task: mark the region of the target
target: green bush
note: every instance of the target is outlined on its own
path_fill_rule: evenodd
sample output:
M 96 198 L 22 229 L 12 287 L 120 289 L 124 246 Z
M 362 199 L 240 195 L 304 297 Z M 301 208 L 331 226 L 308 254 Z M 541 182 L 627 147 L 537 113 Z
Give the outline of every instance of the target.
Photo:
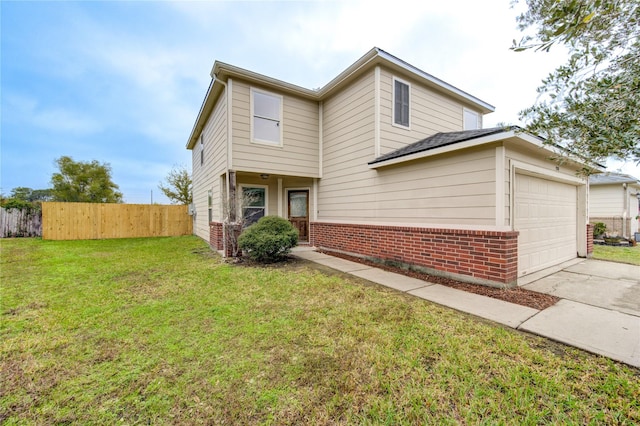
M 594 228 L 593 233 L 596 238 L 603 235 L 606 231 L 606 225 L 602 222 L 598 222 L 594 224 Z
M 243 231 L 238 240 L 239 248 L 245 252 L 253 260 L 264 263 L 269 263 L 281 260 L 290 252 L 291 248 L 297 245 L 298 237 L 298 230 L 287 220 L 277 216 L 265 216 Z

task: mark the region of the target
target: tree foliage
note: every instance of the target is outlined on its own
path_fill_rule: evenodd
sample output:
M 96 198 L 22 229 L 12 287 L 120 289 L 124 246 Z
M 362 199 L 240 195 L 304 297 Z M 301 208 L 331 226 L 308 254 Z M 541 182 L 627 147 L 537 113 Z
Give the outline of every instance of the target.
M 519 42 L 514 41 L 513 50 L 520 51 L 530 49 L 549 51 L 553 45 L 563 45 L 568 48 L 570 56 L 566 64 L 559 67 L 546 78 L 538 89 L 539 101 L 533 106 L 521 112 L 521 117 L 527 124 L 527 130 L 545 137 L 548 143 L 565 147 L 594 161 L 601 161 L 609 157 L 640 162 L 640 3 L 636 0 L 563 0 L 525 0 L 529 9 L 518 17 L 519 28 L 523 31 L 533 29 L 535 34 L 526 36 Z
M 41 202 L 52 200 L 52 189 L 46 189 L 34 190 L 28 187 L 17 187 L 12 189 L 10 195 L 7 197 L 2 197 L 0 203 L 5 209 L 32 210 L 41 210 Z
M 119 187 L 112 181 L 111 174 L 111 166 L 107 163 L 100 163 L 95 160 L 90 162 L 74 161 L 70 156 L 62 156 L 55 161 L 59 168 L 59 172 L 53 174 L 51 180 L 53 186 L 52 193 L 55 201 L 76 202 L 113 203 L 118 203 L 122 202 L 122 193 L 118 192 Z
M 159 183 L 159 189 L 168 197 L 173 204 L 178 204 L 187 205 L 192 203 L 192 180 L 190 175 L 185 166 L 174 166 L 166 177 L 164 182 Z

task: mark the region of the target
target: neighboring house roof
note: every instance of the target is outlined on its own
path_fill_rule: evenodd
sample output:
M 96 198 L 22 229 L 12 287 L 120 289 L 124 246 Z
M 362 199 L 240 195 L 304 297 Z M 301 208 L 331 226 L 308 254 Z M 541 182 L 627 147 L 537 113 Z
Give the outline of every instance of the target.
M 622 184 L 627 183 L 640 186 L 640 180 L 632 176 L 626 174 L 610 172 L 606 172 L 604 173 L 590 176 L 589 181 L 590 185 Z
M 437 78 L 378 48 L 376 46 L 320 89 L 312 90 L 259 74 L 251 71 L 218 61 L 214 63 L 211 73 L 212 80 L 187 143 L 187 149 L 192 149 L 212 110 L 216 100 L 221 95 L 229 77 L 237 77 L 255 83 L 269 86 L 281 91 L 317 101 L 321 101 L 360 76 L 364 72 L 377 65 L 384 65 L 394 71 L 408 75 L 426 86 L 445 93 L 454 98 L 477 109 L 484 114 L 495 111 L 495 107 L 446 82 Z

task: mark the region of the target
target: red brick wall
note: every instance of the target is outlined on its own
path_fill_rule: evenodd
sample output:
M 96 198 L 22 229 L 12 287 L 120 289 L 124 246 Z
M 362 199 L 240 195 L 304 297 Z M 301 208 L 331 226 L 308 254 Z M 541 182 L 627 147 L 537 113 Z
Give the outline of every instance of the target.
M 210 231 L 209 242 L 211 247 L 216 250 L 223 250 L 224 246 L 223 224 L 219 222 L 210 222 L 209 227 L 210 225 Z
M 517 280 L 517 265 L 518 261 L 517 246 L 518 231 L 505 232 L 491 231 L 457 230 L 430 228 L 341 224 L 314 222 L 311 225 L 311 244 L 319 248 L 338 250 L 375 258 L 385 261 L 395 261 L 429 268 L 448 273 L 464 275 L 480 280 L 486 280 L 502 284 L 513 285 Z
M 594 241 L 594 225 L 592 224 L 587 224 L 587 257 L 591 257 L 589 256 L 593 253 Z

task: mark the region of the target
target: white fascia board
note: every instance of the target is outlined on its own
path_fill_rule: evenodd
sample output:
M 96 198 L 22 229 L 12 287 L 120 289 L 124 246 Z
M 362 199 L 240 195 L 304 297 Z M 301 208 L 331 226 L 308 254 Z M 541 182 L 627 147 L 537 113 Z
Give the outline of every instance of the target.
M 585 185 L 588 183 L 588 179 L 562 173 L 516 160 L 510 160 L 510 165 L 512 170 L 517 173 L 539 177 L 550 180 L 575 185 Z
M 207 119 L 212 108 L 215 97 L 214 91 L 221 85 L 214 79 L 212 79 L 200 109 L 186 145 L 186 149 L 191 149 L 194 147 Z
M 369 165 L 369 169 L 375 169 L 401 163 L 442 154 L 463 149 L 490 143 L 516 136 L 513 131 L 508 131 L 497 134 L 489 135 L 463 142 L 455 143 L 437 148 L 432 149 L 383 161 Z
M 258 83 L 303 97 L 318 100 L 319 96 L 318 91 L 311 90 L 303 87 L 270 77 L 248 70 L 228 64 L 222 62 L 216 61 L 211 72 L 212 77 L 217 78 L 223 78 L 229 75 L 236 77 L 243 78 L 254 83 Z

